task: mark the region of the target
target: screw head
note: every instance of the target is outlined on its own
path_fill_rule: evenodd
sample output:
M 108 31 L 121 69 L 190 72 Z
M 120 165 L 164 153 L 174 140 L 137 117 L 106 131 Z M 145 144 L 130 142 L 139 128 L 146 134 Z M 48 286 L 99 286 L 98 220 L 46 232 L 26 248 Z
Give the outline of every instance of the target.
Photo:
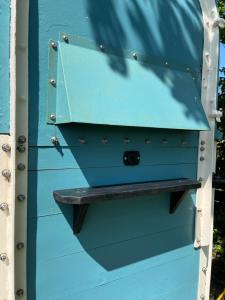
M 7 254 L 5 253 L 0 253 L 0 259 L 3 263 L 4 262 L 7 260 Z
M 21 202 L 25 201 L 26 197 L 24 196 L 26 195 L 20 194 L 18 196 L 17 194 L 17 199 L 20 203 Z
M 22 135 L 18 137 L 17 142 L 21 144 L 25 143 L 26 141 L 26 137 L 23 135 Z
M 167 62 L 165 62 L 165 65 L 168 66 L 170 64 Z
M 8 181 L 10 179 L 11 175 L 11 171 L 7 169 L 4 169 L 2 172 L 2 176 L 6 178 Z
M 16 295 L 20 297 L 22 297 L 24 294 L 24 290 L 23 289 L 19 289 L 16 291 Z
M 56 80 L 54 79 L 50 79 L 49 81 L 51 85 L 55 87 L 56 85 Z
M 79 140 L 80 144 L 85 144 L 86 142 L 87 141 L 83 138 L 80 138 Z
M 22 171 L 26 169 L 26 168 L 25 164 L 21 163 L 20 162 L 17 166 L 17 169 L 20 171 Z
M 190 71 L 190 68 L 188 67 L 187 66 L 186 71 Z
M 203 272 L 206 272 L 207 270 L 206 266 L 205 268 L 204 266 L 202 269 Z
M 201 145 L 205 145 L 206 142 L 203 140 L 201 141 Z
M 56 120 L 56 116 L 53 114 L 51 114 L 50 117 L 51 120 L 54 121 Z
M 108 143 L 108 139 L 105 137 L 104 138 L 103 137 L 101 141 L 103 144 L 107 144 Z
M 200 161 L 204 161 L 205 159 L 202 155 L 200 158 Z
M 132 55 L 135 60 L 139 59 L 138 58 L 137 54 L 135 53 L 132 54 Z
M 8 144 L 3 144 L 2 146 L 2 150 L 5 152 L 10 152 L 11 150 L 11 146 Z
M 200 299 L 205 299 L 205 296 L 202 294 L 200 297 Z
M 4 211 L 8 210 L 8 204 L 5 202 L 4 202 L 0 204 L 0 210 Z
M 53 41 L 52 40 L 51 44 L 50 44 L 53 49 L 57 49 L 57 43 Z
M 24 243 L 23 242 L 18 242 L 20 243 L 17 243 L 16 247 L 19 251 L 20 250 L 24 248 Z
M 203 147 L 200 147 L 200 151 L 205 151 L 205 147 L 201 146 Z
M 101 44 L 100 46 L 99 44 L 99 47 L 101 51 L 105 51 L 105 47 Z
M 17 148 L 18 152 L 22 153 L 26 151 L 26 147 L 23 145 L 18 145 Z
M 69 37 L 67 35 L 63 35 L 63 39 L 67 44 L 69 41 Z
M 51 138 L 52 145 L 53 144 L 54 145 L 58 145 L 59 143 L 58 138 L 54 136 Z
M 125 145 L 126 144 L 130 143 L 130 139 L 129 138 L 125 138 L 124 141 Z

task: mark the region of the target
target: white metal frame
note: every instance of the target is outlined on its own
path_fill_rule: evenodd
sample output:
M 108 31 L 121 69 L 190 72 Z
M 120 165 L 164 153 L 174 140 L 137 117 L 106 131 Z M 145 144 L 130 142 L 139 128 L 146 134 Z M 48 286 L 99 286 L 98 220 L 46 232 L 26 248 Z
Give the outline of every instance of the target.
M 28 148 L 27 144 L 28 134 L 28 28 L 29 0 L 11 0 L 10 46 L 10 136 L 4 135 L 0 136 L 0 147 L 4 144 L 8 144 L 12 149 L 8 152 L 4 151 L 0 148 L 0 179 L 1 195 L 0 204 L 4 201 L 7 205 L 6 209 L 0 212 L 0 231 L 1 237 L 0 252 L 3 256 L 0 262 L 0 280 L 1 284 L 0 293 L 1 300 L 13 300 L 17 298 L 21 298 L 26 299 L 26 256 L 27 214 L 27 174 Z M 25 136 L 27 141 L 23 143 L 27 150 L 21 152 L 17 150 L 19 136 Z M 11 175 L 7 178 L 2 175 L 3 169 L 8 169 Z M 24 195 L 25 201 L 18 201 L 18 195 Z M 21 170 L 24 165 L 25 169 Z M 20 163 L 20 168 L 17 167 Z
M 198 293 L 198 299 L 203 299 L 208 300 L 209 298 L 211 271 L 213 232 L 214 195 L 214 192 L 212 188 L 212 177 L 215 170 L 216 161 L 215 122 L 221 115 L 217 110 L 217 95 L 218 73 L 219 41 L 219 28 L 217 27 L 224 23 L 218 16 L 217 8 L 214 0 L 199 0 L 202 10 L 204 25 L 204 41 L 203 60 L 202 83 L 202 103 L 210 125 L 211 130 L 207 132 L 201 132 L 199 139 L 199 152 L 198 177 L 202 182 L 202 188 L 198 190 L 196 202 L 196 233 L 195 246 L 200 248 L 200 263 Z

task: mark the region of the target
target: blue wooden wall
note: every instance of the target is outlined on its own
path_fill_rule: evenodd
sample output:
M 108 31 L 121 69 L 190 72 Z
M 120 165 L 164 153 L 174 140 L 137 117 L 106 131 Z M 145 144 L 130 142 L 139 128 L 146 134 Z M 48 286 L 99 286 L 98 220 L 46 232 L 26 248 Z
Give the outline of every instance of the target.
M 48 46 L 49 39 L 58 40 L 60 32 L 66 32 L 116 47 L 120 52 L 120 58 L 114 61 L 108 60 L 108 67 L 122 76 L 126 76 L 127 68 L 123 55 L 123 49 L 133 50 L 168 61 L 174 61 L 179 65 L 185 62 L 200 72 L 203 42 L 203 35 L 200 6 L 197 0 L 167 0 L 139 1 L 99 0 L 56 1 L 35 0 L 30 3 L 29 70 L 29 162 L 28 227 L 28 299 L 108 300 L 138 300 L 173 299 L 193 300 L 197 299 L 199 252 L 193 248 L 194 234 L 194 214 L 195 192 L 190 192 L 174 215 L 169 215 L 169 193 L 120 201 L 100 203 L 90 206 L 82 231 L 76 237 L 72 231 L 72 207 L 55 204 L 51 193 L 58 189 L 104 185 L 186 177 L 196 179 L 197 173 L 198 133 L 190 131 L 111 126 L 73 124 L 56 126 L 47 124 Z M 125 150 L 139 150 L 141 154 L 141 164 L 135 167 L 125 167 L 122 162 L 122 155 Z M 176 81 L 168 82 L 166 78 L 159 78 L 171 87 L 171 93 L 176 94 Z M 55 148 L 50 141 L 54 135 L 59 139 L 59 145 Z M 189 118 L 197 118 L 198 113 L 193 111 Z M 102 139 L 108 138 L 108 143 L 102 143 Z M 83 145 L 80 140 L 87 141 Z
M 1 30 L 0 39 L 0 133 L 9 133 L 9 44 L 9 38 L 10 32 L 9 34 L 10 24 L 10 0 L 0 0 L 0 26 Z

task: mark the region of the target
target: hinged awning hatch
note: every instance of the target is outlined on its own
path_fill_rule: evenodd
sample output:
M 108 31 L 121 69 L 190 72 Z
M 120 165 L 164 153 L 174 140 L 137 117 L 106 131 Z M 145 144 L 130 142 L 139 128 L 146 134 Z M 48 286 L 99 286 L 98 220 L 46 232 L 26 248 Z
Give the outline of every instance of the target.
M 118 55 L 100 47 L 81 46 L 63 42 L 59 42 L 56 49 L 50 49 L 49 75 L 50 73 L 48 116 L 50 122 L 61 124 L 75 122 L 82 123 L 112 125 L 160 128 L 194 130 L 209 130 L 208 122 L 201 104 L 199 80 L 193 70 L 174 65 L 169 62 L 161 62 L 142 57 L 138 54 L 124 52 L 124 56 Z M 118 66 L 121 62 L 126 65 L 126 73 L 118 72 Z M 112 62 L 117 64 L 116 71 Z

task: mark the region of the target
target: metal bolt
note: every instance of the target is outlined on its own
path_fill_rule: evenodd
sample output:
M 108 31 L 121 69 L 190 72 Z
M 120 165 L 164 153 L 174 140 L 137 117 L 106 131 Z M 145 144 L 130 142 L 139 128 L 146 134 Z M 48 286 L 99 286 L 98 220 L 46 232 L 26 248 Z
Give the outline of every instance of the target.
M 50 117 L 51 120 L 54 121 L 56 120 L 56 116 L 53 114 L 51 114 Z
M 102 138 L 101 142 L 104 144 L 107 144 L 108 143 L 108 139 L 106 138 Z
M 147 138 L 145 140 L 145 144 L 150 144 L 151 142 L 151 140 Z
M 86 142 L 87 141 L 83 138 L 80 138 L 79 140 L 80 144 L 85 144 Z
M 5 253 L 0 253 L 0 259 L 3 263 L 4 262 L 7 260 L 7 254 Z
M 24 248 L 24 243 L 23 242 L 18 242 L 20 243 L 17 243 L 16 247 L 19 251 L 20 250 Z
M 138 57 L 136 53 L 133 53 L 133 57 L 136 61 Z
M 201 146 L 203 147 L 200 147 L 200 151 L 205 151 L 205 147 Z
M 168 140 L 166 139 L 162 139 L 162 143 L 165 144 L 169 143 L 168 142 Z
M 10 152 L 11 150 L 11 146 L 8 144 L 3 144 L 2 146 L 2 150 L 5 152 Z
M 23 289 L 19 289 L 16 291 L 16 295 L 20 297 L 22 297 L 24 294 L 24 290 Z
M 5 202 L 4 202 L 0 204 L 0 210 L 4 211 L 8 210 L 8 204 Z
M 24 135 L 20 135 L 22 136 L 19 136 L 17 140 L 18 142 L 18 143 L 22 144 L 26 142 L 26 137 Z
M 49 81 L 52 86 L 56 86 L 56 80 L 54 79 L 50 79 Z
M 25 152 L 26 148 L 25 146 L 21 145 L 17 146 L 17 148 L 18 152 L 23 153 L 21 152 Z
M 205 145 L 206 142 L 203 140 L 201 141 L 201 145 Z
M 51 46 L 53 49 L 57 49 L 57 43 L 53 41 L 51 42 Z
M 207 268 L 205 267 L 203 267 L 202 270 L 203 272 L 207 272 Z
M 99 47 L 101 51 L 104 51 L 105 49 L 103 45 L 101 44 Z
M 59 144 L 58 138 L 54 136 L 54 137 L 51 138 L 51 140 L 52 144 L 57 145 Z
M 26 197 L 24 196 L 26 195 L 20 194 L 17 196 L 17 200 L 20 202 L 21 202 L 25 201 Z
M 200 158 L 200 161 L 204 161 L 205 159 L 202 155 Z
M 126 144 L 130 143 L 130 139 L 129 138 L 125 138 L 124 141 L 125 145 Z
M 17 169 L 20 171 L 22 171 L 26 169 L 26 168 L 25 164 L 21 163 L 20 162 L 17 166 Z
M 69 41 L 69 39 L 67 35 L 63 35 L 63 39 L 67 44 Z
M 5 168 L 2 172 L 2 176 L 6 178 L 8 181 L 10 179 L 11 175 L 11 174 L 10 170 L 6 169 Z

